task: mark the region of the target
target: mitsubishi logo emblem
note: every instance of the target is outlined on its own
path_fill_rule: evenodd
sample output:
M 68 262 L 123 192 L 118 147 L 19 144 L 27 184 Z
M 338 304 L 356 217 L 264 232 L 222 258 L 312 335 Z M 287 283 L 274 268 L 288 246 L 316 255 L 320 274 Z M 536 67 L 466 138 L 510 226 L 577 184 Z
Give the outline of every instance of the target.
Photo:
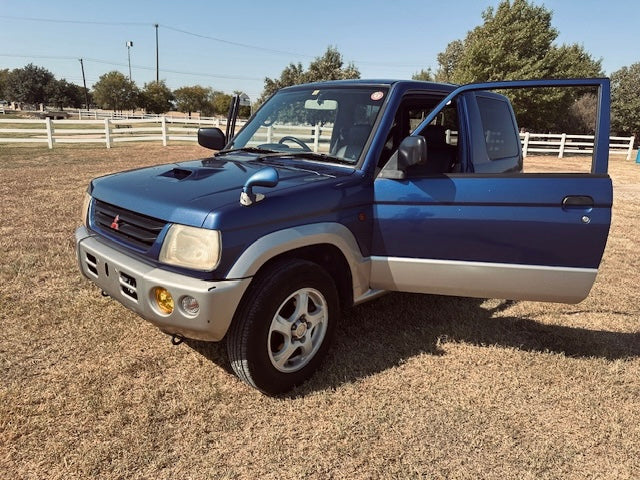
M 119 222 L 118 224 L 119 220 L 120 222 L 119 215 L 116 215 L 111 224 L 110 227 L 115 230 L 119 230 Z

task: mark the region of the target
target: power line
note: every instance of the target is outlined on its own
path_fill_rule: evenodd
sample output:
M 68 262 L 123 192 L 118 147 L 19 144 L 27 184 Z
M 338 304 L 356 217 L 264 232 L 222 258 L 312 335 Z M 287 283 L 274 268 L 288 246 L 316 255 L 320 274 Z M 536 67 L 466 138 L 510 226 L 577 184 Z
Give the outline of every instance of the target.
M 317 56 L 288 51 L 275 49 L 237 42 L 202 34 L 197 33 L 173 27 L 163 24 L 159 24 L 162 28 L 191 36 L 210 40 L 230 45 L 278 54 L 288 55 L 296 57 L 310 58 L 312 59 Z M 367 65 L 379 65 L 403 67 L 419 67 L 424 68 L 424 64 L 412 64 L 394 63 L 359 60 L 354 60 L 353 63 Z
M 289 55 L 297 57 L 314 58 L 313 56 L 309 55 L 286 51 L 274 49 L 236 42 L 201 34 L 196 33 L 162 24 L 160 24 L 161 27 L 170 30 L 184 34 L 200 38 L 211 40 L 218 42 L 241 47 L 273 53 L 280 54 Z
M 14 16 L 0 15 L 0 18 L 15 20 L 21 20 L 41 22 L 56 23 L 77 24 L 98 25 L 121 26 L 148 26 L 153 24 L 142 22 L 117 22 L 95 21 L 74 20 L 60 19 L 40 18 L 30 17 Z
M 31 21 L 55 23 L 80 24 L 114 26 L 153 26 L 157 28 L 159 26 L 165 29 L 191 36 L 226 44 L 275 54 L 292 56 L 298 58 L 306 58 L 313 59 L 317 56 L 302 53 L 276 49 L 227 40 L 222 38 L 206 35 L 178 28 L 163 24 L 140 22 L 116 22 L 94 21 L 56 19 L 13 16 L 0 15 L 0 18 Z M 424 64 L 383 62 L 363 60 L 353 60 L 353 64 L 377 66 L 406 67 L 424 68 Z

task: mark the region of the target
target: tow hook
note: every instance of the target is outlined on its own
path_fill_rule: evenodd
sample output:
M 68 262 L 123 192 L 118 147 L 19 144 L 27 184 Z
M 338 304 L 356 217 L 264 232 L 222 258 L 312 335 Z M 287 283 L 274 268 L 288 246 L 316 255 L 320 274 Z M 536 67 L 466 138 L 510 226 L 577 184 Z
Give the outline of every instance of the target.
M 171 340 L 172 345 L 176 346 L 179 345 L 184 342 L 184 337 L 180 335 L 177 334 L 173 334 Z

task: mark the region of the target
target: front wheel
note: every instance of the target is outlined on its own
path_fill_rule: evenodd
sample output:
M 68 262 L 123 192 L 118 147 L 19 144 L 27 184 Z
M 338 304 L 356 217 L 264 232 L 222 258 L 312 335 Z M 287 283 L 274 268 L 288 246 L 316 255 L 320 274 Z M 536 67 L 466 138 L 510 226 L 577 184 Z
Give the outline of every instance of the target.
M 301 260 L 286 260 L 275 264 L 255 278 L 240 307 L 227 338 L 227 347 L 232 368 L 239 378 L 256 388 L 268 394 L 282 393 L 303 382 L 316 370 L 327 350 L 339 315 L 339 301 L 335 284 L 327 272 L 315 263 Z

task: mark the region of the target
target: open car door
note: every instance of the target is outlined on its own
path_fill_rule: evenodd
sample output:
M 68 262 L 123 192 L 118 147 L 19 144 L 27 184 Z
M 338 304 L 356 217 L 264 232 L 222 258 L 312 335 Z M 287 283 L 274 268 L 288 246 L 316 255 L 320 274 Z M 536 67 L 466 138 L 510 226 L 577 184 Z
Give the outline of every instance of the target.
M 435 172 L 425 169 L 407 173 L 404 178 L 377 178 L 374 182 L 374 229 L 372 245 L 371 287 L 378 289 L 488 298 L 498 298 L 577 303 L 587 296 L 595 280 L 610 228 L 612 200 L 612 184 L 608 173 L 610 88 L 608 79 L 580 79 L 501 82 L 461 86 L 444 98 L 411 135 L 419 135 L 435 122 L 442 109 L 455 107 L 459 121 L 456 146 L 457 166 L 448 171 Z M 488 91 L 497 89 L 544 88 L 551 87 L 590 87 L 597 91 L 598 105 L 595 140 L 591 165 L 581 172 L 531 171 L 522 168 L 522 154 L 515 117 L 507 98 Z M 430 154 L 427 139 L 427 162 Z

